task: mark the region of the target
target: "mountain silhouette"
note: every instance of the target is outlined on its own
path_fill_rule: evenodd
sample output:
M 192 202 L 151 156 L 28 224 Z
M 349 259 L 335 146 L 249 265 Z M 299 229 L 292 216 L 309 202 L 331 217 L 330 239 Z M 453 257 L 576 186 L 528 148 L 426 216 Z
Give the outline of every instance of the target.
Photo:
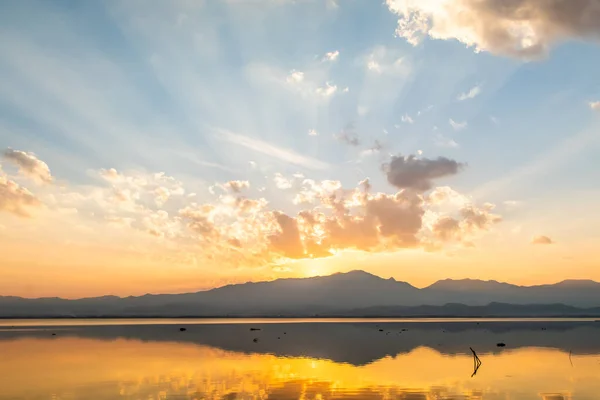
M 231 285 L 194 293 L 133 296 L 123 298 L 110 296 L 72 300 L 53 298 L 28 299 L 16 297 L 0 297 L 0 317 L 53 317 L 165 316 L 368 316 L 384 315 L 389 316 L 551 316 L 599 315 L 598 310 L 591 308 L 600 306 L 600 282 L 570 280 L 551 285 L 519 286 L 495 281 L 465 280 L 441 280 L 421 290 L 405 282 L 382 278 L 364 271 L 352 271 L 328 276 L 282 279 L 266 282 L 253 282 Z

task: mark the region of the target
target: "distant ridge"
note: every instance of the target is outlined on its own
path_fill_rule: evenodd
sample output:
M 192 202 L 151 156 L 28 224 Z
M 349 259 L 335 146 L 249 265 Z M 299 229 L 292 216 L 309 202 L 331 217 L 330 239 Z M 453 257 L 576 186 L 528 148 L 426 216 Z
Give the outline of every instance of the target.
M 600 307 L 600 283 L 589 280 L 567 280 L 554 284 L 530 286 L 519 286 L 503 282 L 466 279 L 458 280 L 444 279 L 422 289 L 417 288 L 405 282 L 382 278 L 362 270 L 355 270 L 350 272 L 307 278 L 288 278 L 265 282 L 253 282 L 229 285 L 196 293 L 132 296 L 122 298 L 111 296 L 73 300 L 55 298 L 28 299 L 16 297 L 0 297 L 0 317 L 86 317 L 199 316 L 322 316 L 329 315 L 352 316 L 414 316 L 423 311 L 427 315 L 452 316 L 464 315 L 483 316 L 492 315 L 513 316 L 547 316 L 600 315 L 596 307 Z

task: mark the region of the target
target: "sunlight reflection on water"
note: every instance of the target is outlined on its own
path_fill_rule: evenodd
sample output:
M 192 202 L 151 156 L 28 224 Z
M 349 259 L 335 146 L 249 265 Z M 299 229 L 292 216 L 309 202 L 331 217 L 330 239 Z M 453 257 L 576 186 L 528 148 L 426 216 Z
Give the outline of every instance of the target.
M 599 399 L 600 386 L 600 327 L 593 323 L 541 327 L 532 323 L 521 328 L 518 324 L 446 325 L 356 324 L 261 324 L 251 331 L 248 326 L 233 325 L 193 326 L 182 332 L 172 326 L 136 327 L 91 327 L 56 330 L 50 327 L 27 331 L 17 329 L 0 331 L 0 399 L 359 399 L 408 399 L 413 400 L 470 399 L 535 399 L 552 400 Z M 473 378 L 473 359 L 469 346 L 474 347 L 482 361 L 481 367 Z M 507 348 L 496 347 L 498 340 L 507 340 Z

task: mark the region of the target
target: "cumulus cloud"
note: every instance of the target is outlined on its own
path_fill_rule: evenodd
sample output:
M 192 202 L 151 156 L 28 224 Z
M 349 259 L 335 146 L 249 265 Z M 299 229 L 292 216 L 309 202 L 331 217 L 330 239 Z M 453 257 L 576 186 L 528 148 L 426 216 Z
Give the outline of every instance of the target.
M 28 190 L 17 183 L 7 178 L 0 169 L 0 211 L 5 211 L 21 217 L 27 217 L 31 216 L 31 208 L 38 208 L 42 206 L 42 202 L 37 198 Z
M 449 123 L 454 130 L 458 131 L 463 129 L 467 127 L 467 125 L 468 125 L 466 121 L 462 122 L 457 122 L 452 119 L 449 119 Z
M 277 188 L 282 189 L 288 189 L 292 187 L 292 180 L 289 179 L 285 177 L 280 173 L 276 173 L 274 177 L 274 181 Z
M 327 61 L 332 62 L 337 60 L 340 54 L 338 50 L 334 50 L 336 51 L 327 52 L 322 59 L 322 61 Z
M 314 129 L 309 129 L 308 131 L 308 135 L 311 136 L 318 136 L 318 132 Z
M 9 148 L 4 151 L 3 156 L 4 159 L 18 167 L 20 173 L 29 178 L 39 183 L 51 183 L 53 180 L 50 170 L 47 164 L 38 158 L 34 153 L 15 150 Z
M 287 75 L 286 81 L 291 84 L 296 84 L 300 83 L 304 81 L 304 73 L 301 71 L 292 70 L 288 76 Z
M 541 235 L 540 236 L 536 236 L 532 239 L 531 243 L 534 244 L 539 245 L 537 244 L 546 245 L 552 244 L 554 243 L 552 239 L 547 236 Z
M 438 218 L 433 225 L 431 230 L 435 238 L 442 241 L 458 241 L 468 245 L 472 246 L 471 240 L 481 232 L 489 230 L 494 224 L 498 223 L 502 220 L 500 216 L 492 213 L 494 205 L 487 203 L 480 208 L 471 204 L 467 204 L 460 208 L 458 215 L 454 216 L 445 215 Z
M 600 3 L 596 0 L 510 0 L 506 1 L 492 0 L 385 0 L 389 9 L 399 17 L 396 33 L 415 46 L 425 37 L 442 40 L 457 40 L 478 51 L 488 51 L 496 54 L 527 59 L 543 56 L 553 44 L 567 39 L 594 40 L 600 39 Z
M 393 193 L 375 192 L 368 178 L 353 187 L 346 188 L 337 180 L 312 180 L 299 173 L 287 177 L 279 173 L 274 175 L 275 185 L 293 196 L 292 205 L 276 208 L 263 198 L 250 198 L 242 195 L 251 182 L 235 180 L 214 184 L 221 190 L 208 200 L 187 196 L 182 183 L 164 173 L 151 173 L 140 171 L 119 171 L 113 168 L 98 170 L 102 182 L 58 193 L 51 207 L 60 212 L 79 209 L 79 218 L 93 218 L 115 229 L 130 229 L 147 234 L 149 239 L 173 248 L 196 251 L 196 256 L 221 265 L 241 265 L 248 267 L 285 264 L 286 260 L 325 257 L 350 249 L 368 252 L 395 251 L 405 248 L 424 248 L 433 243 L 470 240 L 480 232 L 489 229 L 496 220 L 489 205 L 478 208 L 465 200 L 461 203 L 447 200 L 461 195 L 449 189 L 438 188 L 427 195 L 421 193 L 430 187 L 434 179 L 456 173 L 463 164 L 447 159 L 418 159 L 414 156 L 394 157 L 387 167 L 388 179 L 399 188 Z M 0 210 L 27 217 L 30 210 L 43 204 L 32 194 L 0 173 Z M 377 151 L 383 147 L 376 141 L 373 149 Z
M 325 98 L 331 97 L 333 95 L 337 92 L 337 86 L 327 81 L 323 87 L 319 87 L 316 89 L 316 93 L 321 96 Z
M 394 156 L 391 161 L 383 166 L 384 170 L 387 174 L 388 182 L 398 188 L 403 188 L 412 189 L 418 191 L 428 191 L 432 186 L 432 180 L 443 177 L 457 174 L 465 165 L 456 161 L 443 157 L 439 157 L 436 159 L 418 158 L 414 155 L 404 156 Z
M 240 193 L 243 189 L 247 189 L 250 187 L 250 183 L 247 181 L 234 180 L 226 182 L 224 186 L 229 189 L 235 193 Z
M 594 102 L 590 102 L 589 105 L 592 110 L 600 111 L 600 101 L 596 101 Z
M 467 92 L 463 93 L 461 93 L 457 98 L 457 100 L 462 101 L 469 99 L 473 99 L 481 93 L 481 88 L 480 86 L 476 86 L 472 88 Z

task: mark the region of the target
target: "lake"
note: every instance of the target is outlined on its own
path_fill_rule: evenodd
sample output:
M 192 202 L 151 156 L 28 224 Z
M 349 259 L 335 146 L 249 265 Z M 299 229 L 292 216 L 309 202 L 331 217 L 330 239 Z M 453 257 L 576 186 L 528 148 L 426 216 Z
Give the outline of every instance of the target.
M 592 320 L 338 320 L 158 320 L 0 320 L 0 399 L 342 399 L 391 399 L 424 400 L 474 399 L 513 400 L 529 399 L 562 400 L 600 399 L 600 323 Z M 475 362 L 471 347 L 482 363 Z

